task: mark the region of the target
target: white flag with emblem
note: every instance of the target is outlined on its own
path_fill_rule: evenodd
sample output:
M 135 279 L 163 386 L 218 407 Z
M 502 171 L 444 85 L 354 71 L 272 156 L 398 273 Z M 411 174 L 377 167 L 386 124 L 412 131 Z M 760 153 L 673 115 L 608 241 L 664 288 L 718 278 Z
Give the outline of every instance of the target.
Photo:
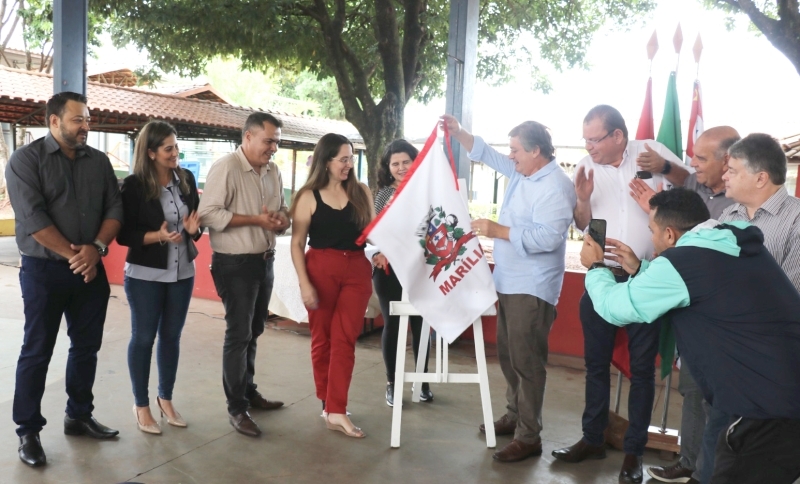
M 363 232 L 361 240 L 367 239 L 378 247 L 388 260 L 414 307 L 438 334 L 451 343 L 487 309 L 498 300 L 490 269 L 477 238 L 471 229 L 468 208 L 458 189 L 458 182 L 453 165 L 447 160 L 435 127 L 428 140 L 390 202 L 381 213 Z

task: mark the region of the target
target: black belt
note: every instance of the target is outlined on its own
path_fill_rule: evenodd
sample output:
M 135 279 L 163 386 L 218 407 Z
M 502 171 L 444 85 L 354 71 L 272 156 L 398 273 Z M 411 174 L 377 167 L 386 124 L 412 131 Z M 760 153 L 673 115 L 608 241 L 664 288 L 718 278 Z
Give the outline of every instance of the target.
M 275 249 L 271 249 L 264 252 L 263 255 L 264 260 L 268 260 L 274 258 L 276 252 Z
M 234 254 L 216 253 L 213 254 L 220 257 L 234 257 L 241 256 L 256 257 L 260 258 L 264 260 L 269 260 L 274 258 L 276 252 L 273 248 L 262 253 L 244 254 Z

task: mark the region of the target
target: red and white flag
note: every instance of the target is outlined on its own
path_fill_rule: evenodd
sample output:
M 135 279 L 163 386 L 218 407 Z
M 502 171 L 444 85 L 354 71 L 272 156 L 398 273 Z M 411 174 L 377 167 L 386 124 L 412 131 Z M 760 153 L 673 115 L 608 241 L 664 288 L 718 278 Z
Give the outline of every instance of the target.
M 649 77 L 647 84 L 644 104 L 641 113 L 636 136 L 636 140 L 650 140 L 655 139 L 653 114 L 652 93 L 652 77 Z
M 408 296 L 409 301 L 428 323 L 450 344 L 487 309 L 498 300 L 490 269 L 477 238 L 471 229 L 468 208 L 458 189 L 458 182 L 454 166 L 445 156 L 436 127 L 433 131 L 389 204 L 381 213 L 362 233 L 359 243 L 367 239 L 378 247 L 388 260 Z
M 696 141 L 703 132 L 704 130 L 702 109 L 700 84 L 698 80 L 695 80 L 693 88 L 693 96 L 691 112 L 689 124 L 688 137 L 686 152 L 687 157 L 691 159 L 694 155 L 693 147 Z

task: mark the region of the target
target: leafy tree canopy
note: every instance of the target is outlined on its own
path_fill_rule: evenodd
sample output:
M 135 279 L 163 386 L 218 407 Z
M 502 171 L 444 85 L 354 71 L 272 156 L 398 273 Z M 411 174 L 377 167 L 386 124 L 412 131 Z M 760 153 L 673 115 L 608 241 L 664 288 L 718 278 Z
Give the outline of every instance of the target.
M 743 14 L 747 16 L 755 28 L 761 33 L 781 52 L 787 57 L 800 75 L 800 8 L 797 0 L 703 0 L 707 7 L 719 9 L 727 12 L 732 15 L 727 19 L 728 26 L 732 27 L 735 22 L 734 14 Z
M 107 0 L 90 0 L 91 9 L 110 19 L 112 36 L 116 45 L 132 44 L 147 51 L 154 66 L 161 70 L 191 76 L 200 74 L 209 60 L 221 55 L 239 58 L 246 69 L 263 70 L 270 68 L 299 73 L 306 70 L 321 78 L 333 77 L 348 120 L 359 130 L 367 147 L 371 185 L 375 179 L 374 165 L 384 144 L 402 135 L 403 108 L 412 97 L 424 102 L 441 94 L 445 76 L 449 6 L 448 0 Z M 541 59 L 559 69 L 584 65 L 585 53 L 593 34 L 608 20 L 623 28 L 654 7 L 655 0 L 481 0 L 479 36 L 481 51 L 478 73 L 481 78 L 502 81 L 519 64 L 536 65 L 534 59 Z M 517 40 L 527 30 L 539 41 L 537 46 L 519 46 Z

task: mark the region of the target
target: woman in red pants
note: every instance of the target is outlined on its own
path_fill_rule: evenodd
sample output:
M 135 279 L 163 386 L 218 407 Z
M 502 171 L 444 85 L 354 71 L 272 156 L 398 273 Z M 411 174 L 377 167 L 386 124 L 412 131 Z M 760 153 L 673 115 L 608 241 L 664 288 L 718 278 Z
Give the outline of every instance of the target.
M 303 301 L 308 310 L 312 349 L 312 361 L 317 397 L 323 402 L 328 429 L 340 431 L 351 437 L 362 438 L 366 435 L 351 422 L 346 413 L 347 398 L 355 359 L 355 342 L 363 326 L 363 319 L 372 290 L 371 278 L 372 266 L 364 254 L 364 246 L 356 245 L 356 240 L 374 215 L 372 196 L 368 187 L 358 182 L 355 175 L 352 143 L 344 136 L 330 133 L 321 138 L 315 148 L 308 180 L 295 196 L 291 208 L 293 222 L 291 250 L 293 262 L 297 272 Z M 305 252 L 307 236 L 310 249 Z

